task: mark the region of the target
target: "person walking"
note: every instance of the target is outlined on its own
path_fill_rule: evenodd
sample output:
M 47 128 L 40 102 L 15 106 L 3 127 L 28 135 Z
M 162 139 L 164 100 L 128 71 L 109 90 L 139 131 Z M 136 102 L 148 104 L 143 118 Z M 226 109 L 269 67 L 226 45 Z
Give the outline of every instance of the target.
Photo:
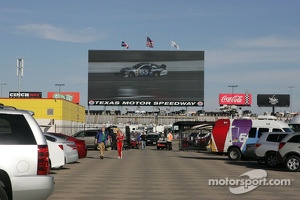
M 118 128 L 116 137 L 117 143 L 118 159 L 122 159 L 123 143 L 124 139 L 124 135 L 120 129 L 119 130 Z
M 167 136 L 167 150 L 170 150 L 168 151 L 172 150 L 172 146 L 173 136 L 171 132 L 169 132 Z
M 141 137 L 140 135 L 141 143 L 141 149 L 144 150 L 145 150 L 146 145 L 146 141 L 147 141 L 145 132 L 142 132 Z
M 106 140 L 107 142 L 108 138 L 107 134 L 105 130 L 105 127 L 101 127 L 103 128 L 96 134 L 95 139 L 95 143 L 98 144 L 98 147 L 100 151 L 100 158 L 103 159 L 104 157 L 104 153 L 106 145 Z

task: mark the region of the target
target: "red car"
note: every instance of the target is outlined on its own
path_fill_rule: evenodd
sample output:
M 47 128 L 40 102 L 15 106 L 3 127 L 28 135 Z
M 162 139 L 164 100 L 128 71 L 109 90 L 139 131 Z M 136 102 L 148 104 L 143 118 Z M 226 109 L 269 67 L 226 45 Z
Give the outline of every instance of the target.
M 48 134 L 52 134 L 53 135 L 64 139 L 65 140 L 70 141 L 74 141 L 77 147 L 79 158 L 85 158 L 87 154 L 87 149 L 86 144 L 84 140 L 78 139 L 74 137 L 70 136 L 60 133 L 47 132 Z

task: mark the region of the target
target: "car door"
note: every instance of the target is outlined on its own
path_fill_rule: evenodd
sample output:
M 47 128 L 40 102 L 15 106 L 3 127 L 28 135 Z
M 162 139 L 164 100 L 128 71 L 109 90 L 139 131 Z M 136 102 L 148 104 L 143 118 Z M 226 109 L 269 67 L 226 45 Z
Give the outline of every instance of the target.
M 139 68 L 139 75 L 142 76 L 149 76 L 150 74 L 150 66 L 147 64 L 143 65 L 143 66 Z
M 96 136 L 98 131 L 94 130 L 96 131 L 86 131 L 85 134 L 85 139 L 84 139 L 86 142 L 87 146 L 91 147 L 95 147 L 95 136 Z

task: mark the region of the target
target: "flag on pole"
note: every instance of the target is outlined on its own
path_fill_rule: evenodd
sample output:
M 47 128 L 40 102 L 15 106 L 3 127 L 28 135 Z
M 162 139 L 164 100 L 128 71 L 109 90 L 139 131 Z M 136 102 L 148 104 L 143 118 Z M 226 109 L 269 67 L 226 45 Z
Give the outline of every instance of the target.
M 173 40 L 171 43 L 171 46 L 177 49 L 179 49 L 179 47 Z
M 129 45 L 123 41 L 122 40 L 121 46 L 126 48 L 127 50 L 129 47 Z
M 147 35 L 146 43 L 146 47 L 153 48 L 154 46 L 153 47 L 154 43 Z

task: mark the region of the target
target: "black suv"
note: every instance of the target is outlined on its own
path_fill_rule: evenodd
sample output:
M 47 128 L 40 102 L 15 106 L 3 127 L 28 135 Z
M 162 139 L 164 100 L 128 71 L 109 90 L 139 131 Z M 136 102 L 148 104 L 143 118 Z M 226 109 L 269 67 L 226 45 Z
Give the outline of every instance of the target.
M 157 145 L 157 141 L 159 140 L 160 136 L 159 134 L 154 133 L 150 133 L 146 135 L 146 140 L 147 138 L 146 144 L 147 146 L 152 145 Z

